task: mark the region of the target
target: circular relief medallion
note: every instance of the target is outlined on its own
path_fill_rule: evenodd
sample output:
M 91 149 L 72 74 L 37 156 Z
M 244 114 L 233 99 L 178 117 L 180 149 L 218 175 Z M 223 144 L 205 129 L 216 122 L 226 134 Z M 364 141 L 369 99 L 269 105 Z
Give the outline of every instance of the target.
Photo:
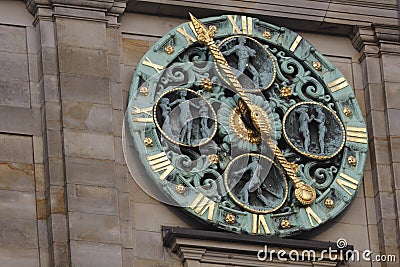
M 232 37 L 225 38 L 219 45 L 220 50 L 231 67 L 238 70 L 237 77 L 244 90 L 249 91 L 261 91 L 269 88 L 274 82 L 276 75 L 276 67 L 271 53 L 258 41 L 250 37 L 244 36 L 230 36 Z M 224 80 L 229 84 L 224 74 L 221 74 Z M 220 69 L 219 65 L 218 68 L 219 72 L 223 73 Z
M 268 157 L 264 155 L 252 153 L 247 153 L 237 157 L 230 162 L 224 175 L 224 183 L 230 197 L 240 206 L 249 211 L 257 213 L 270 213 L 280 208 L 284 203 L 288 194 L 288 184 L 281 168 L 272 160 Z
M 303 102 L 294 105 L 285 113 L 283 120 L 283 129 L 285 138 L 290 146 L 302 155 L 316 159 L 326 159 L 331 158 L 338 154 L 344 145 L 345 139 L 345 133 L 343 125 L 337 115 L 331 110 L 322 104 L 315 102 Z
M 154 109 L 154 118 L 158 129 L 165 138 L 176 144 L 190 147 L 203 145 L 212 139 L 217 130 L 217 118 L 214 110 L 207 100 L 198 93 L 189 89 L 179 88 L 175 88 L 161 95 L 156 102 Z

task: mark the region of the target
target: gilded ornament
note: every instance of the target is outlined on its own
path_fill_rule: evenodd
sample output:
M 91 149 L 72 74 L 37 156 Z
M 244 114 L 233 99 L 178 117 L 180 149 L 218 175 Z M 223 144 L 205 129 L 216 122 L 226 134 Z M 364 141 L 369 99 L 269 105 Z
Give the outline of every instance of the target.
M 280 227 L 283 229 L 289 229 L 291 226 L 290 221 L 287 219 L 282 219 L 280 223 Z
M 237 107 L 232 110 L 232 112 L 230 118 L 230 125 L 236 135 L 241 139 L 247 142 L 254 144 L 259 144 L 261 141 L 261 137 L 259 133 L 247 128 L 243 122 L 240 115 L 239 108 Z
M 146 147 L 152 147 L 154 143 L 153 144 L 153 139 L 150 137 L 145 137 L 144 139 L 144 143 Z
M 210 25 L 208 29 L 208 33 L 211 38 L 213 38 L 218 31 L 217 27 L 214 25 Z
M 203 78 L 201 81 L 201 87 L 205 89 L 204 90 L 208 91 L 212 91 L 212 83 L 210 79 L 208 78 Z
M 272 34 L 267 30 L 265 30 L 262 35 L 263 37 L 267 39 L 271 39 L 272 38 Z
M 290 168 L 295 172 L 297 172 L 299 169 L 299 165 L 295 163 L 291 162 L 289 162 Z
M 331 198 L 326 198 L 324 203 L 327 208 L 330 209 L 334 208 L 335 204 L 334 200 Z
M 312 64 L 313 68 L 318 71 L 321 71 L 322 70 L 322 66 L 320 62 L 318 61 L 313 61 Z
M 147 96 L 149 93 L 149 89 L 147 87 L 143 86 L 139 88 L 139 93 L 144 96 Z
M 232 224 L 236 222 L 236 217 L 235 215 L 231 213 L 227 213 L 226 218 L 225 216 L 225 220 L 228 224 Z
M 348 162 L 350 166 L 354 166 L 352 167 L 356 166 L 357 162 L 356 158 L 354 156 L 350 155 L 347 159 Z
M 179 194 L 183 194 L 186 190 L 186 187 L 182 184 L 177 184 L 175 187 L 175 191 L 179 193 Z
M 344 112 L 345 116 L 350 117 L 352 116 L 352 110 L 348 107 L 344 107 L 343 110 L 343 114 Z
M 166 45 L 168 46 L 165 46 L 164 51 L 169 55 L 174 53 L 174 51 L 175 51 L 173 46 L 169 45 Z
M 292 91 L 291 87 L 284 87 L 281 89 L 281 93 L 280 93 L 282 97 L 286 98 L 291 96 L 292 95 Z
M 210 154 L 212 155 L 208 155 L 208 160 L 209 158 L 210 163 L 215 164 L 217 164 L 219 160 L 218 157 L 218 155 L 214 154 Z

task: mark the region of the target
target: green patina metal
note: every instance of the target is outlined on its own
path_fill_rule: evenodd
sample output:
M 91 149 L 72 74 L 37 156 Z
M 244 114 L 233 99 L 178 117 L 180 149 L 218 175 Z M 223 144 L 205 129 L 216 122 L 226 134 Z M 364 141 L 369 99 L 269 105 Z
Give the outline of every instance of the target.
M 312 186 L 317 194 L 315 201 L 307 206 L 301 205 L 294 195 L 293 185 L 284 174 L 269 184 L 256 175 L 256 163 L 249 172 L 244 171 L 244 183 L 236 182 L 242 189 L 231 190 L 224 180 L 224 174 L 235 159 L 246 153 L 250 155 L 256 153 L 274 158 L 266 144 L 245 140 L 232 125 L 239 98 L 226 81 L 222 72 L 205 45 L 198 43 L 190 23 L 183 23 L 162 37 L 143 57 L 138 65 L 131 85 L 126 123 L 129 131 L 128 139 L 132 142 L 152 184 L 188 212 L 203 221 L 233 232 L 266 235 L 289 236 L 313 229 L 337 216 L 348 206 L 361 185 L 366 158 L 367 146 L 366 126 L 352 89 L 340 71 L 334 66 L 307 41 L 288 29 L 275 26 L 257 19 L 238 15 L 207 18 L 200 20 L 207 26 L 215 26 L 218 30 L 214 38 L 231 67 L 240 69 L 245 74 L 237 74 L 239 80 L 248 93 L 250 100 L 266 112 L 272 127 L 271 135 L 287 160 L 298 165 L 297 175 L 299 179 Z M 212 134 L 212 118 L 202 121 L 198 102 L 187 109 L 198 115 L 199 119 L 190 124 L 190 131 L 197 134 L 187 135 L 187 128 L 184 136 L 174 138 L 191 144 L 200 144 L 200 138 L 210 137 L 200 146 L 183 146 L 165 139 L 162 134 L 163 117 L 160 112 L 173 108 L 159 107 L 160 97 L 170 94 L 165 106 L 179 97 L 172 94 L 178 92 L 177 88 L 188 89 L 202 96 L 215 111 L 218 129 Z M 241 120 L 235 122 L 246 124 L 244 110 L 237 113 Z M 145 146 L 144 141 L 145 137 L 153 139 L 153 146 Z M 211 84 L 211 90 L 204 85 L 208 80 Z M 258 180 L 258 187 L 253 185 L 252 179 Z M 182 106 L 177 116 L 182 119 Z M 209 129 L 201 134 L 202 127 Z

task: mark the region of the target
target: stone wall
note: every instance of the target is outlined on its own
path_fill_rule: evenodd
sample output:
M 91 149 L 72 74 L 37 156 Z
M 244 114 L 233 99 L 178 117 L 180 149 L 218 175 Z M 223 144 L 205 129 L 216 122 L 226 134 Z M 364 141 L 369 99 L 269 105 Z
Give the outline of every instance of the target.
M 349 208 L 339 218 L 315 231 L 301 237 L 313 240 L 334 241 L 343 236 L 358 250 L 369 249 L 376 253 L 399 255 L 400 165 L 400 81 L 398 73 L 400 68 L 400 49 L 396 24 L 397 8 L 395 1 L 355 1 L 352 6 L 347 6 L 347 1 L 297 1 L 276 1 L 248 6 L 236 0 L 238 7 L 223 0 L 222 7 L 201 2 L 165 1 L 161 4 L 148 1 L 128 1 L 127 10 L 125 0 L 82 1 L 72 0 L 46 0 L 10 1 L 0 1 L 0 227 L 0 266 L 162 266 L 177 267 L 183 265 L 180 258 L 162 245 L 161 225 L 178 226 L 196 229 L 206 229 L 177 208 L 165 205 L 150 197 L 135 183 L 126 166 L 122 149 L 122 125 L 130 84 L 134 70 L 142 56 L 158 38 L 187 19 L 188 10 L 200 16 L 218 15 L 227 12 L 242 12 L 256 16 L 281 26 L 292 26 L 340 69 L 352 85 L 368 126 L 370 151 L 366 168 L 363 187 Z M 360 262 L 348 266 L 380 266 L 380 264 Z

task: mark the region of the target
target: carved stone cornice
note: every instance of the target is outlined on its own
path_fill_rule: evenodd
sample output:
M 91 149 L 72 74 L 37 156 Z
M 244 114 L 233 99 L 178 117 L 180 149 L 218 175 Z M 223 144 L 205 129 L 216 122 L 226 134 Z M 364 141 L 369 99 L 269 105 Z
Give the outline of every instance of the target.
M 30 13 L 35 16 L 35 22 L 39 19 L 44 19 L 51 20 L 57 17 L 63 17 L 77 19 L 106 22 L 111 27 L 118 27 L 119 25 L 118 20 L 120 16 L 125 10 L 127 0 L 94 0 L 90 1 L 82 0 L 24 0 Z
M 388 53 L 392 54 L 396 54 L 400 55 L 400 32 L 398 26 L 394 25 L 380 24 L 372 24 L 369 26 L 358 26 L 354 27 L 353 31 L 350 36 L 352 40 L 353 46 L 359 51 L 361 56 L 360 59 L 361 60 L 365 57 L 378 57 L 382 54 Z
M 360 59 L 361 60 L 366 56 L 374 57 L 378 57 L 379 55 L 379 51 L 378 42 L 372 24 L 369 26 L 358 26 L 354 27 L 353 31 L 350 35 L 350 37 L 352 41 L 353 46 L 359 51 L 361 56 Z
M 297 260 L 280 262 L 273 252 L 284 251 L 289 254 L 292 251 L 296 251 L 301 255 L 308 254 L 303 252 L 312 251 L 316 253 L 309 259 L 300 259 L 302 266 L 337 266 L 344 261 L 344 256 L 347 251 L 353 250 L 353 246 L 348 246 L 344 248 L 338 248 L 335 243 L 329 242 L 285 239 L 274 237 L 269 237 L 241 235 L 230 233 L 188 229 L 162 226 L 162 230 L 164 246 L 168 248 L 179 256 L 182 262 L 192 262 L 194 265 L 188 264 L 184 266 L 197 266 L 201 262 L 219 265 L 252 266 L 284 266 L 282 265 L 298 266 Z M 270 260 L 264 262 L 258 258 L 260 250 L 264 251 L 269 248 L 266 252 L 271 253 Z M 330 250 L 333 254 L 332 258 L 328 258 L 328 253 L 322 253 Z

